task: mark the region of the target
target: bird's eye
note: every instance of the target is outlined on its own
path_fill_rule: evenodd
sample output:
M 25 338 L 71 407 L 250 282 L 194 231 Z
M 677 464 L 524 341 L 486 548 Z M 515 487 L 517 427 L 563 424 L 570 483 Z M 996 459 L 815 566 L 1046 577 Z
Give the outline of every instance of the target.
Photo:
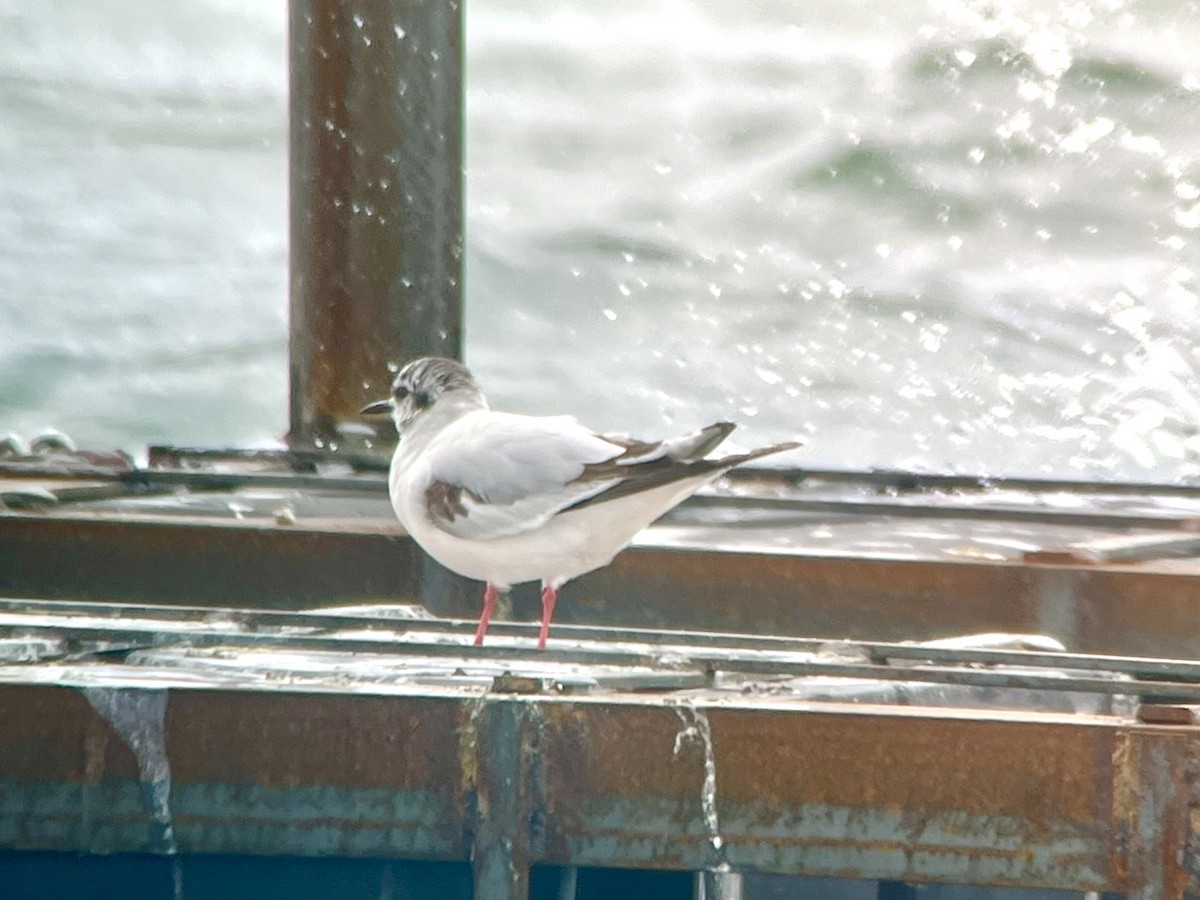
M 409 389 L 403 386 L 397 386 L 393 389 L 392 396 L 397 401 L 403 401 L 410 393 Z

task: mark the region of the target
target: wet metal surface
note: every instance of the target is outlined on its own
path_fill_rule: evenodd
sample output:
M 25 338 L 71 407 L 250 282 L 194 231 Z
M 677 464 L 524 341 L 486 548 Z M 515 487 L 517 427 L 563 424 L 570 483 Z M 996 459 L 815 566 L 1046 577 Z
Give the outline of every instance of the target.
M 711 864 L 712 838 L 705 816 L 703 747 L 686 743 L 676 752 L 681 726 L 674 703 L 658 698 L 377 697 L 171 689 L 164 724 L 173 830 L 179 853 L 241 853 L 465 859 L 473 845 L 477 883 L 488 896 L 523 896 L 526 862 L 701 869 Z M 692 700 L 711 728 L 720 829 L 727 864 L 735 870 L 905 880 L 1135 891 L 1137 896 L 1174 896 L 1158 887 L 1186 883 L 1178 840 L 1190 832 L 1173 784 L 1160 781 L 1189 760 L 1192 736 L 1113 720 L 866 710 L 832 704 L 822 709 Z M 0 842 L 9 849 L 69 849 L 90 852 L 162 852 L 158 815 L 149 803 L 137 756 L 79 694 L 67 687 L 0 689 L 3 805 L 0 809 Z M 535 733 L 540 754 L 520 752 Z
M 472 861 L 477 896 L 525 898 L 531 864 L 709 870 L 713 886 L 736 887 L 739 872 L 1120 891 L 1139 897 L 1175 896 L 1193 885 L 1199 727 L 1140 723 L 1133 708 L 1096 704 L 1095 685 L 1070 674 L 1104 665 L 1130 695 L 1154 691 L 1134 679 L 1162 675 L 1161 693 L 1200 682 L 1200 664 L 1166 660 L 1103 660 L 1088 668 L 1076 654 L 1009 647 L 1052 647 L 1044 638 L 984 636 L 978 644 L 829 646 L 748 636 L 647 635 L 568 628 L 544 654 L 534 650 L 532 629 L 501 628 L 496 646 L 472 649 L 466 624 L 359 609 L 306 614 L 7 600 L 0 611 L 0 634 L 59 647 L 59 656 L 0 660 L 0 847 L 10 850 L 331 856 Z M 924 655 L 976 687 L 945 708 L 883 703 L 874 687 L 893 670 L 919 672 Z M 1015 708 L 1004 709 L 985 688 L 1016 661 L 1030 681 Z M 605 683 L 606 671 L 683 673 L 693 668 L 709 677 L 695 684 Z M 1073 697 L 1067 712 L 1038 712 L 1029 699 L 1043 693 Z M 849 689 L 823 701 L 809 682 L 841 678 Z M 826 672 L 817 679 L 798 676 L 794 665 L 803 655 Z
M 901 492 L 886 501 L 920 515 L 886 515 L 863 510 L 870 482 L 823 481 L 796 473 L 749 474 L 707 493 L 645 531 L 613 564 L 566 585 L 557 622 L 611 626 L 838 636 L 874 640 L 928 639 L 967 631 L 1043 632 L 1083 651 L 1143 656 L 1190 656 L 1200 637 L 1200 565 L 1192 523 L 1200 519 L 1200 500 L 1186 492 L 1136 495 L 1111 485 L 1106 493 L 1057 483 L 1050 494 L 1032 493 L 1029 485 L 993 489 Z M 51 499 L 0 514 L 0 593 L 287 608 L 369 600 L 419 600 L 439 615 L 465 618 L 477 616 L 480 589 L 454 580 L 416 550 L 394 521 L 379 473 L 315 453 L 201 454 L 158 448 L 154 459 L 164 467 L 90 466 L 74 480 L 67 469 L 8 472 L 0 490 Z M 535 619 L 539 612 L 536 591 L 517 589 L 512 604 L 516 619 Z M 69 490 L 120 488 L 97 496 L 70 496 Z M 981 505 L 991 513 L 972 519 Z
M 525 897 L 530 865 L 627 867 L 700 870 L 704 884 L 735 892 L 740 872 L 1118 891 L 1143 898 L 1196 889 L 1199 704 L 1200 570 L 1191 529 L 1200 503 L 1190 495 L 988 492 L 865 497 L 863 486 L 759 476 L 726 484 L 648 530 L 610 566 L 568 585 L 547 654 L 532 653 L 536 598 L 515 593 L 512 622 L 495 622 L 487 647 L 469 647 L 479 597 L 442 580 L 392 520 L 376 470 L 314 455 L 191 456 L 158 452 L 159 469 L 119 465 L 1 472 L 3 490 L 51 499 L 0 513 L 0 591 L 18 599 L 0 600 L 0 846 L 13 850 L 378 857 L 473 862 L 478 895 Z M 974 645 L 911 642 L 981 631 L 1002 632 Z
M 163 669 L 248 686 L 285 685 L 319 687 L 331 674 L 372 685 L 429 683 L 486 686 L 503 693 L 531 694 L 561 689 L 660 690 L 713 689 L 778 697 L 839 699 L 834 684 L 852 685 L 839 696 L 870 696 L 876 703 L 899 697 L 890 684 L 944 685 L 942 704 L 959 695 L 970 706 L 970 689 L 1013 692 L 1016 708 L 1038 708 L 1029 698 L 1035 692 L 1116 699 L 1138 697 L 1158 703 L 1200 701 L 1200 663 L 1184 660 L 1092 656 L 1063 652 L 1041 636 L 985 635 L 949 641 L 897 644 L 573 627 L 558 629 L 547 650 L 530 654 L 535 626 L 498 623 L 493 640 L 481 647 L 471 646 L 472 622 L 431 618 L 421 607 L 355 607 L 313 612 L 252 612 L 243 610 L 122 605 L 0 598 L 0 647 L 11 647 L 8 663 L 61 662 L 78 668 L 50 670 L 55 678 L 130 677 L 111 666 L 87 667 L 116 655 L 144 671 Z M 0 680 L 36 681 L 45 669 L 0 669 Z M 1110 705 L 1070 708 L 1112 712 Z

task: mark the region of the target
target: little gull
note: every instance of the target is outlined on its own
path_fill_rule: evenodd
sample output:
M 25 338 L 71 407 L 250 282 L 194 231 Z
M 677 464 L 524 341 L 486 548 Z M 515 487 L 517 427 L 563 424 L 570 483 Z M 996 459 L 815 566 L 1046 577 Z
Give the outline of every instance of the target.
M 412 538 L 436 560 L 456 573 L 487 583 L 475 643 L 481 645 L 499 594 L 517 583 L 541 580 L 542 613 L 538 647 L 544 649 L 559 588 L 570 579 L 608 564 L 645 526 L 736 465 L 799 446 L 797 442 L 782 443 L 736 455 L 705 459 L 736 427 L 721 421 L 690 435 L 657 442 L 594 433 L 569 416 L 536 417 L 491 411 L 470 370 L 450 358 L 422 358 L 409 363 L 395 377 L 391 398 L 364 406 L 362 414 L 391 413 L 401 435 L 389 471 L 389 494 L 395 513 Z

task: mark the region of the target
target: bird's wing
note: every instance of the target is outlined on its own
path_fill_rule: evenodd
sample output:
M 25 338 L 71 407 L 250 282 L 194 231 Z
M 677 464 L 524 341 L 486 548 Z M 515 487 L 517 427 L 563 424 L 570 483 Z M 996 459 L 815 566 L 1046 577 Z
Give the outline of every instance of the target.
M 487 539 L 534 530 L 561 511 L 583 505 L 602 495 L 622 496 L 713 470 L 714 466 L 698 458 L 725 438 L 734 426 L 720 422 L 692 435 L 663 442 L 636 441 L 625 437 L 596 435 L 569 417 L 538 418 L 488 412 L 465 417 L 446 429 L 427 453 L 430 476 L 425 496 L 426 510 L 431 521 L 444 531 L 465 539 Z
M 694 433 L 669 440 L 648 442 L 632 439 L 624 435 L 603 435 L 605 440 L 621 446 L 626 449 L 618 461 L 621 465 L 630 466 L 663 458 L 668 458 L 682 462 L 699 460 L 713 450 L 735 430 L 736 425 L 728 422 L 717 422 Z
M 425 497 L 428 518 L 443 531 L 465 539 L 488 539 L 538 529 L 557 512 L 609 486 L 614 479 L 583 478 L 588 467 L 610 461 L 626 452 L 625 446 L 594 434 L 568 417 L 529 417 L 490 412 L 483 412 L 460 419 L 444 431 L 425 453 L 430 470 Z
M 612 460 L 587 467 L 583 478 L 609 479 L 603 488 L 581 498 L 562 510 L 564 512 L 611 501 L 691 478 L 700 478 L 696 485 L 696 489 L 704 485 L 703 475 L 713 480 L 728 469 L 772 454 L 801 447 L 800 442 L 789 441 L 743 453 L 717 458 L 691 458 L 679 459 L 665 453 L 650 460 L 635 463 L 622 470 L 618 461 Z M 618 475 L 614 481 L 611 477 L 615 470 Z

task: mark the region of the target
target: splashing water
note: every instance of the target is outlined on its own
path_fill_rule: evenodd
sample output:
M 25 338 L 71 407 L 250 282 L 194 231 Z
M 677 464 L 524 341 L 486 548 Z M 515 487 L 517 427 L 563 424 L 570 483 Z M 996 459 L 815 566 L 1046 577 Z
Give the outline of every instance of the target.
M 160 849 L 172 857 L 172 874 L 175 900 L 184 900 L 183 877 L 170 807 L 171 775 L 166 749 L 165 726 L 168 691 L 156 690 L 86 687 L 81 689 L 88 702 L 111 726 L 134 754 L 142 783 L 148 788 L 150 812 L 159 829 Z
M 677 734 L 673 754 L 678 758 L 685 744 L 698 741 L 703 749 L 704 773 L 700 794 L 700 801 L 710 844 L 716 861 L 715 868 L 721 871 L 728 871 L 728 864 L 725 859 L 724 840 L 721 835 L 717 807 L 717 797 L 716 768 L 711 729 L 707 716 L 693 705 L 689 704 L 685 706 L 672 706 L 684 728 Z

